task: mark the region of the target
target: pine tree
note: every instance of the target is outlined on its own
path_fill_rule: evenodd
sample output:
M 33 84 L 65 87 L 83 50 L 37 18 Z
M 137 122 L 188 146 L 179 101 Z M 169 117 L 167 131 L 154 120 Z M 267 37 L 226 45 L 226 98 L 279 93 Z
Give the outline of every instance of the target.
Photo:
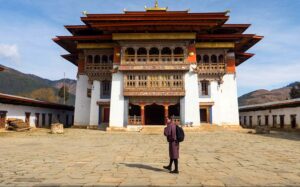
M 300 83 L 298 84 L 293 86 L 290 92 L 290 96 L 292 100 L 293 99 L 300 98 Z
M 67 102 L 69 98 L 69 90 L 68 86 L 65 86 L 65 90 L 64 91 L 64 86 L 62 86 L 59 91 L 58 94 L 58 95 L 63 102 L 65 96 L 65 102 Z

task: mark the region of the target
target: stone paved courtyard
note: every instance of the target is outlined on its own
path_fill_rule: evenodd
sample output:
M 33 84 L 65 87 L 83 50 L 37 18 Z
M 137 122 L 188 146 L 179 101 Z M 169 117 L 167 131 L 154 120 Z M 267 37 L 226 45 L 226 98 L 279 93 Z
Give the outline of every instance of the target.
M 89 130 L 67 129 L 65 135 L 53 135 L 48 133 L 49 130 L 42 129 L 24 133 L 0 133 L 1 144 L 0 149 L 0 186 L 38 186 L 81 185 L 91 186 L 95 185 L 110 186 L 138 186 L 142 185 L 155 186 L 255 186 L 300 186 L 300 135 L 295 133 L 274 132 L 270 135 L 265 136 L 261 135 L 249 134 L 245 131 L 237 132 L 221 130 L 210 132 L 206 131 L 195 133 L 187 133 L 185 142 L 181 144 L 180 175 L 171 174 L 160 168 L 168 162 L 167 145 L 163 136 L 155 134 L 129 133 L 111 133 Z

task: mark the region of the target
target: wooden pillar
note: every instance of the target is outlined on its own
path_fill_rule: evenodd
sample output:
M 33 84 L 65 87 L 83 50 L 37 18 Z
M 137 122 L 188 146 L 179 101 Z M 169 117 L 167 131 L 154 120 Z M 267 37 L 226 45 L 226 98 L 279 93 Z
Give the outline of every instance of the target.
M 141 121 L 142 125 L 145 125 L 145 105 L 144 104 L 140 104 L 141 114 Z
M 169 109 L 169 104 L 164 104 L 164 109 L 165 119 L 165 123 L 167 123 L 167 119 L 169 116 L 168 117 Z

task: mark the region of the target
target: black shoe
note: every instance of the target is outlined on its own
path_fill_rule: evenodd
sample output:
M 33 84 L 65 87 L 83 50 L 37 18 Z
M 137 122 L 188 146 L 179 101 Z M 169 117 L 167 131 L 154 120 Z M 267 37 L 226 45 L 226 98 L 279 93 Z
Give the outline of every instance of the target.
M 174 171 L 170 171 L 170 173 L 175 174 L 179 174 L 179 171 L 177 170 L 172 170 Z
M 171 171 L 171 166 L 163 166 L 163 168 Z

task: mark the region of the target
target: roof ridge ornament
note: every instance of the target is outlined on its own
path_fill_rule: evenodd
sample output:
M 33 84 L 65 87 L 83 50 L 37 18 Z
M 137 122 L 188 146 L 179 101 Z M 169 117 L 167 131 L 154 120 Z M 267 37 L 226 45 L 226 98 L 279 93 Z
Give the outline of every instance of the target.
M 158 0 L 155 0 L 155 4 L 154 7 L 147 8 L 149 7 L 145 6 L 145 10 L 148 12 L 149 11 L 167 11 L 168 9 L 168 7 L 162 8 L 164 7 L 159 7 L 158 2 Z

